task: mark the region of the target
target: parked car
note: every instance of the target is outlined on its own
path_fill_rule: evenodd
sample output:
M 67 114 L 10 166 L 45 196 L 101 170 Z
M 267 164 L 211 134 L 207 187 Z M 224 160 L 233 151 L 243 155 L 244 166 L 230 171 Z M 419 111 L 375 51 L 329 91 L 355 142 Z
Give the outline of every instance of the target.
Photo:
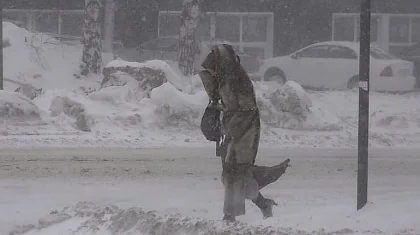
M 154 39 L 144 43 L 139 46 L 134 50 L 129 50 L 119 54 L 123 59 L 133 61 L 141 62 L 155 59 L 170 61 L 177 61 L 178 43 L 178 36 L 168 36 Z M 249 73 L 254 73 L 258 71 L 260 62 L 256 58 L 248 54 L 242 53 L 237 51 L 239 58 L 240 56 L 241 63 L 244 67 Z M 223 43 L 230 43 L 225 41 L 207 41 L 201 43 L 200 47 L 197 49 L 195 57 L 195 70 L 197 71 L 201 70 L 201 63 L 200 50 L 203 46 L 207 46 L 208 48 L 212 45 Z
M 350 89 L 358 87 L 359 61 L 359 42 L 331 41 L 313 44 L 303 48 L 289 55 L 285 56 L 271 58 L 264 61 L 260 68 L 259 75 L 266 81 L 277 81 L 282 84 L 289 80 L 293 80 L 305 87 L 336 89 Z M 415 79 L 413 75 L 413 63 L 396 57 L 377 46 L 371 44 L 370 61 L 370 89 L 378 91 L 405 91 L 412 90 L 415 85 Z
M 417 43 L 403 50 L 399 55 L 402 59 L 409 61 L 414 63 L 414 75 L 416 78 L 417 83 L 416 84 L 416 88 L 419 88 L 420 86 L 420 42 Z

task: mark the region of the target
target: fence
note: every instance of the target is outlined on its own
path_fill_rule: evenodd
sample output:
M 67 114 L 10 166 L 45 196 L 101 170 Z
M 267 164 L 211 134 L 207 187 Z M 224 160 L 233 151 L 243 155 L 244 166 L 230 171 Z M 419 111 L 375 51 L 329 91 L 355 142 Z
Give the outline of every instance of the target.
M 199 22 L 197 36 L 201 41 L 220 40 L 224 40 L 228 41 L 238 50 L 260 58 L 269 58 L 273 56 L 273 42 L 274 14 L 270 12 L 207 12 L 205 16 Z M 179 34 L 180 24 L 180 16 L 181 12 L 177 11 L 159 11 L 158 37 L 177 35 Z
M 36 32 L 42 32 L 50 35 L 56 37 L 67 39 L 80 39 L 82 35 L 84 11 L 82 10 L 46 10 L 24 9 L 3 9 L 3 20 L 8 20 L 13 22 L 17 24 L 22 27 L 24 27 L 31 31 Z

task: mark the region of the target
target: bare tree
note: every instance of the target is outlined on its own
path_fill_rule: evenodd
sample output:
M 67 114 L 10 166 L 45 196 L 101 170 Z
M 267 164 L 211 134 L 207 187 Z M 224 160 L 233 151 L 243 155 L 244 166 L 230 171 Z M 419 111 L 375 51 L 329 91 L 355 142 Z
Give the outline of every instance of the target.
M 101 72 L 102 58 L 101 25 L 101 19 L 100 15 L 101 11 L 101 0 L 86 0 L 86 3 L 84 15 L 84 21 L 83 44 L 83 54 L 82 59 L 83 65 L 81 74 L 86 76 L 90 73 L 98 74 Z
M 198 47 L 196 36 L 196 31 L 199 19 L 200 12 L 199 8 L 199 4 L 198 0 L 183 0 L 183 9 L 181 15 L 181 23 L 179 39 L 178 59 L 179 67 L 184 74 L 185 75 L 192 75 L 194 72 L 194 60 Z

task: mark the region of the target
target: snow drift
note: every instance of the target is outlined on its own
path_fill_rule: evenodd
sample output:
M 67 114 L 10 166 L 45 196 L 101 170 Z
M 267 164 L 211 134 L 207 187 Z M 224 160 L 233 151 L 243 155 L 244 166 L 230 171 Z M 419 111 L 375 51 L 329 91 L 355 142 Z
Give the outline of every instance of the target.
M 63 234 L 82 235 L 88 234 L 93 235 L 101 235 L 105 234 L 116 235 L 142 234 L 147 235 L 162 235 L 166 234 L 177 235 L 194 235 L 198 234 L 207 235 L 240 235 L 244 234 L 255 235 L 302 235 L 306 234 L 317 235 L 351 235 L 355 234 L 364 235 L 371 235 L 375 234 L 382 235 L 416 235 L 417 231 L 409 229 L 391 232 L 387 233 L 376 229 L 360 231 L 347 228 L 334 231 L 329 231 L 325 229 L 321 229 L 313 231 L 305 231 L 294 228 L 284 227 L 278 224 L 273 225 L 267 220 L 266 225 L 262 225 L 240 222 L 239 221 L 228 224 L 222 221 L 209 220 L 202 218 L 196 218 L 183 216 L 179 214 L 171 214 L 161 215 L 154 211 L 146 211 L 137 207 L 133 207 L 126 209 L 122 209 L 114 205 L 110 205 L 96 204 L 92 202 L 82 201 L 73 206 L 67 207 L 59 211 L 52 211 L 47 215 L 39 219 L 37 224 L 30 224 L 14 227 L 9 233 L 9 235 L 47 235 Z M 373 205 L 369 205 L 358 215 L 346 216 L 349 217 L 357 217 L 362 220 L 367 215 L 372 213 L 376 210 Z
M 67 97 L 58 96 L 54 98 L 49 109 L 52 117 L 56 117 L 61 114 L 64 114 L 70 117 L 75 119 L 75 123 L 74 125 L 76 129 L 83 131 L 90 132 L 92 124 L 90 121 L 90 116 L 86 113 L 86 109 L 84 105 L 80 103 L 73 101 Z
M 200 81 L 200 77 L 194 76 L 189 78 L 181 77 L 175 72 L 170 67 L 166 62 L 153 60 L 143 63 L 138 63 L 119 61 L 112 61 L 105 68 L 108 79 L 102 84 L 107 84 L 107 86 L 123 86 L 128 87 L 120 89 L 123 94 L 127 88 L 133 94 L 137 102 L 144 99 L 142 102 L 154 107 L 155 120 L 159 121 L 158 125 L 192 127 L 198 127 L 203 113 L 208 101 L 207 96 L 203 88 L 189 84 L 193 84 L 192 79 Z M 337 124 L 338 118 L 335 122 L 321 121 L 322 117 L 317 116 L 324 113 L 310 111 L 312 103 L 305 91 L 300 85 L 292 81 L 288 81 L 284 86 L 274 90 L 268 90 L 264 91 L 258 88 L 265 85 L 256 86 L 257 97 L 261 112 L 262 119 L 268 126 L 304 130 L 338 130 Z M 106 93 L 102 92 L 98 96 L 95 92 L 89 95 L 95 99 L 99 98 L 113 102 L 113 92 L 107 98 Z M 149 83 L 145 74 L 149 74 L 152 79 L 159 80 L 158 85 L 145 87 L 144 82 Z M 185 89 L 185 86 L 189 88 L 193 87 L 196 89 Z
M 132 124 L 142 129 L 149 127 L 158 128 L 172 127 L 193 128 L 197 129 L 207 102 L 207 97 L 198 76 L 183 77 L 178 69 L 174 68 L 166 62 L 157 60 L 147 61 L 143 63 L 114 60 L 105 64 L 103 71 L 103 77 L 76 78 L 72 75 L 77 73 L 81 52 L 80 45 L 70 45 L 62 44 L 57 40 L 46 35 L 33 33 L 10 23 L 4 22 L 5 37 L 11 41 L 11 47 L 5 48 L 6 62 L 6 77 L 19 83 L 31 84 L 33 92 L 37 88 L 42 89 L 42 94 L 30 95 L 33 99 L 38 96 L 34 103 L 41 105 L 50 118 L 54 118 L 60 115 L 66 115 L 66 125 L 82 131 L 103 131 L 103 126 L 117 128 L 126 127 Z M 323 117 L 317 117 L 319 113 L 308 110 L 310 100 L 301 87 L 297 83 L 289 82 L 281 90 L 274 90 L 267 92 L 260 90 L 256 87 L 263 120 L 269 126 L 304 130 L 331 129 L 336 123 L 318 122 Z M 74 114 L 74 109 L 81 109 L 77 113 L 83 113 L 83 115 Z M 15 89 L 14 85 L 7 83 L 10 88 Z M 71 102 L 78 102 L 77 108 Z
M 3 21 L 3 37 L 10 42 L 10 46 L 3 49 L 4 57 L 4 77 L 17 83 L 5 82 L 5 89 L 10 90 L 14 90 L 19 87 L 19 83 L 30 84 L 37 88 L 43 88 L 43 90 L 56 89 L 79 89 L 84 86 L 91 86 L 97 88 L 100 84 L 95 80 L 100 78 L 94 76 L 90 78 L 77 79 L 73 76 L 80 72 L 80 64 L 82 53 L 82 48 L 80 44 L 65 44 L 54 38 L 42 33 L 35 33 L 19 27 L 12 23 Z M 112 59 L 112 55 L 103 53 L 104 63 L 108 63 Z
M 4 91 L 0 91 L 0 136 L 6 136 L 15 132 L 16 129 L 24 129 L 24 131 L 28 131 L 34 126 L 45 126 L 46 124 L 42 117 L 42 111 L 30 100 L 26 97 L 21 94 L 16 92 Z
M 274 227 L 268 226 L 253 226 L 246 223 L 238 222 L 227 224 L 221 221 L 213 221 L 195 218 L 190 218 L 179 215 L 172 215 L 160 216 L 152 211 L 145 211 L 140 208 L 133 207 L 125 210 L 121 209 L 114 205 L 99 205 L 89 202 L 80 202 L 72 207 L 67 207 L 60 211 L 53 211 L 48 215 L 38 220 L 38 224 L 32 224 L 15 227 L 8 235 L 69 234 L 110 234 L 114 235 L 143 234 L 151 234 L 192 235 L 200 234 L 205 235 L 227 234 L 232 235 L 248 234 L 251 235 L 282 235 L 286 234 L 295 235 L 307 234 L 306 232 L 289 228 Z M 311 232 L 311 234 L 316 235 L 341 234 L 343 235 L 355 233 L 350 229 L 345 229 L 335 232 L 327 232 L 323 230 Z
M 39 120 L 40 118 L 40 111 L 36 105 L 28 99 L 22 95 L 16 92 L 0 91 L 0 120 L 13 121 L 17 122 Z

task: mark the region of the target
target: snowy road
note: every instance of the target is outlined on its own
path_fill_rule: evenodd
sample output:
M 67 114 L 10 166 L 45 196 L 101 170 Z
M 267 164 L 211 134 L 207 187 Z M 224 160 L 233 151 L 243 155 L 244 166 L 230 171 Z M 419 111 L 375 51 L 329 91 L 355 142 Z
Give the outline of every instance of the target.
M 38 219 L 55 210 L 61 211 L 66 206 L 72 207 L 82 200 L 99 204 L 115 205 L 122 209 L 133 207 L 156 211 L 157 215 L 176 215 L 209 220 L 219 220 L 221 216 L 223 190 L 220 180 L 220 159 L 214 157 L 214 148 L 178 148 L 134 149 L 102 148 L 56 149 L 41 148 L 37 149 L 1 149 L 0 157 L 0 234 L 7 234 L 15 225 L 36 224 Z M 260 165 L 270 165 L 278 163 L 287 158 L 291 158 L 291 166 L 282 179 L 263 190 L 263 194 L 276 200 L 280 206 L 274 208 L 275 217 L 263 221 L 257 208 L 251 203 L 247 203 L 247 215 L 237 218 L 248 226 L 271 226 L 286 231 L 290 234 L 298 230 L 320 234 L 331 232 L 338 232 L 342 234 L 372 234 L 376 232 L 383 234 L 420 234 L 418 219 L 420 208 L 420 150 L 412 150 L 380 149 L 371 151 L 369 183 L 369 203 L 366 208 L 359 212 L 355 211 L 357 154 L 356 150 L 322 149 L 261 149 L 257 162 Z M 31 231 L 27 234 L 54 234 L 51 229 L 57 234 L 69 234 L 72 226 L 78 226 L 73 218 L 72 225 L 64 223 L 46 228 L 38 233 Z

